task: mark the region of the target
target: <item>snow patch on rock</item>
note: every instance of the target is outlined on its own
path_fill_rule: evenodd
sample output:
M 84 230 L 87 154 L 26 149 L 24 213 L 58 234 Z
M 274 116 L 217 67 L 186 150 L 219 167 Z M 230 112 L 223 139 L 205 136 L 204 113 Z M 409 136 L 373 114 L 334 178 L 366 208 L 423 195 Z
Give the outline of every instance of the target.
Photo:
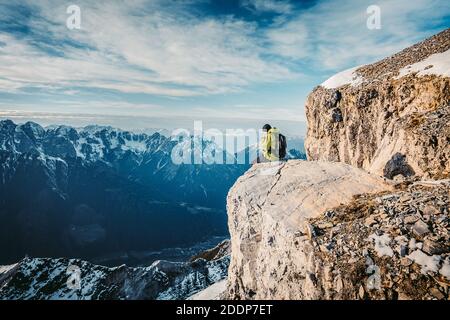
M 412 64 L 400 69 L 398 78 L 400 78 L 415 72 L 420 76 L 429 75 L 434 75 L 446 77 L 450 77 L 450 49 L 444 52 L 431 55 L 427 58 L 419 62 Z
M 375 246 L 375 250 L 377 254 L 379 257 L 386 256 L 392 257 L 393 255 L 393 251 L 389 244 L 391 243 L 391 239 L 388 234 L 384 234 L 379 236 L 375 234 L 369 235 L 369 239 L 374 241 Z
M 361 67 L 362 66 L 356 66 L 358 67 L 351 68 L 336 74 L 321 84 L 321 86 L 326 88 L 329 89 L 335 89 L 348 84 L 352 86 L 356 86 L 362 83 L 363 79 L 361 76 L 357 75 L 355 71 Z
M 449 259 L 446 259 L 443 264 L 442 268 L 440 269 L 439 273 L 445 277 L 450 280 L 450 263 Z
M 0 266 L 0 275 L 5 274 L 11 270 L 15 267 L 17 266 L 17 264 L 13 264 L 11 265 L 4 265 Z
M 438 255 L 429 256 L 420 250 L 417 250 L 408 255 L 408 258 L 418 264 L 422 267 L 421 271 L 424 275 L 425 274 L 429 271 L 436 272 L 440 269 L 438 268 L 441 257 Z
M 220 281 L 199 292 L 188 298 L 187 300 L 220 300 L 221 295 L 225 292 L 227 283 L 227 279 Z

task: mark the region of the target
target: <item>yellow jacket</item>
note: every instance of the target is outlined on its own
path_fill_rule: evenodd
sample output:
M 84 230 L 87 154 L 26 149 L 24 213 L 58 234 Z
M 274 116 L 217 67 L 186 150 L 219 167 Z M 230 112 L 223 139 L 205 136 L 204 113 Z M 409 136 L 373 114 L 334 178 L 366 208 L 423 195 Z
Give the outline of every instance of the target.
M 279 159 L 277 155 L 278 155 L 278 151 L 274 154 L 271 150 L 279 150 L 279 136 L 280 132 L 277 128 L 274 128 L 270 129 L 262 140 L 262 147 L 263 155 L 267 160 L 272 161 L 278 161 Z

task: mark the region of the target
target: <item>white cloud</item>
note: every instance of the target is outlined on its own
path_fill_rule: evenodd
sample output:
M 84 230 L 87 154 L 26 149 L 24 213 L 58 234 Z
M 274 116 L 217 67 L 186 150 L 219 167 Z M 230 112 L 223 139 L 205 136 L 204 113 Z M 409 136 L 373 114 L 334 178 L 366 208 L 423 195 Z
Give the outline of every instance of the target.
M 221 118 L 225 119 L 230 118 L 242 119 L 265 120 L 263 121 L 278 120 L 305 121 L 303 114 L 299 111 L 300 105 L 295 106 L 271 108 L 266 105 L 230 105 L 225 108 L 220 109 L 211 107 L 198 107 L 194 108 L 189 112 L 189 116 L 200 119 L 203 117 L 217 118 Z
M 273 53 L 310 65 L 320 72 L 327 70 L 335 71 L 340 69 L 374 61 L 392 54 L 436 32 L 433 28 L 433 24 L 446 17 L 450 9 L 450 5 L 448 1 L 435 0 L 431 1 L 421 0 L 414 1 L 404 0 L 391 1 L 385 0 L 380 0 L 376 3 L 381 9 L 382 30 L 369 30 L 366 26 L 367 14 L 365 9 L 374 2 L 365 0 L 361 1 L 343 0 L 339 1 L 323 0 L 314 6 L 298 12 L 293 18 L 274 26 L 267 31 L 267 36 L 270 40 L 270 49 Z
M 243 6 L 255 11 L 260 12 L 274 12 L 280 14 L 286 14 L 291 12 L 293 8 L 289 1 L 283 0 L 243 0 L 242 3 Z
M 100 2 L 96 4 L 92 2 L 80 1 L 82 24 L 82 30 L 68 30 L 65 26 L 66 13 L 64 4 L 54 1 L 41 1 L 37 3 L 44 18 L 31 19 L 28 26 L 41 37 L 51 37 L 54 43 L 72 41 L 86 45 L 93 50 L 66 45 L 60 49 L 63 56 L 51 56 L 31 45 L 29 38 L 18 39 L 6 34 L 0 35 L 0 40 L 7 45 L 0 47 L 0 71 L 3 79 L 7 84 L 6 88 L 15 89 L 25 86 L 76 86 L 112 89 L 127 93 L 142 93 L 172 96 L 183 96 L 235 92 L 254 82 L 272 82 L 291 78 L 295 76 L 287 67 L 263 58 L 264 49 L 255 35 L 256 31 L 255 24 L 227 17 L 223 18 L 200 18 L 182 11 L 170 12 L 161 7 L 155 7 L 155 2 L 142 0 L 126 2 Z
M 366 9 L 373 1 L 323 0 L 305 9 L 296 8 L 295 2 L 268 0 L 247 0 L 240 3 L 259 12 L 274 12 L 279 14 L 270 26 L 263 26 L 231 16 L 212 16 L 196 14 L 188 7 L 192 0 L 167 3 L 163 0 L 99 1 L 76 0 L 81 9 L 82 30 L 68 30 L 65 25 L 67 3 L 54 0 L 24 1 L 36 11 L 26 21 L 33 35 L 18 36 L 12 33 L 0 33 L 0 91 L 17 92 L 29 87 L 37 87 L 50 91 L 65 90 L 68 95 L 75 95 L 80 90 L 91 88 L 114 90 L 124 93 L 140 93 L 173 97 L 183 97 L 240 92 L 250 85 L 298 80 L 299 71 L 308 68 L 308 76 L 315 81 L 318 74 L 332 74 L 336 71 L 376 60 L 396 52 L 434 33 L 433 23 L 441 21 L 450 10 L 449 2 L 444 0 L 418 0 L 376 1 L 381 9 L 382 30 L 370 30 L 366 28 Z M 58 55 L 50 54 L 45 50 L 57 51 Z M 294 114 L 282 113 L 287 119 Z
M 269 29 L 266 34 L 269 41 L 271 52 L 281 56 L 296 59 L 306 58 L 311 52 L 309 40 L 311 30 L 309 28 L 301 19 L 297 19 L 277 27 Z

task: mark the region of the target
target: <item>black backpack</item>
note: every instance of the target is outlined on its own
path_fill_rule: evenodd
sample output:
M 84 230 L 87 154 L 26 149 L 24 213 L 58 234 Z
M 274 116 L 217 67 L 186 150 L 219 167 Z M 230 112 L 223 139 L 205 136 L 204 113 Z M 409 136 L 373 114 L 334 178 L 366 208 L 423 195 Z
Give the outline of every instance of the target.
M 279 159 L 282 159 L 286 157 L 287 143 L 286 137 L 282 134 L 279 134 L 279 156 L 278 154 Z

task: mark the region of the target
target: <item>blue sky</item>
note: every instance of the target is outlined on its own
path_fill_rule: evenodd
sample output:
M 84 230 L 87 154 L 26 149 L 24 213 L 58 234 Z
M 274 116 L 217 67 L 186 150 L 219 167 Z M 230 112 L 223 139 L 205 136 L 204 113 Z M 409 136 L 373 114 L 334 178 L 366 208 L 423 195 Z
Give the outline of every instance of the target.
M 46 0 L 22 1 L 0 0 L 0 116 L 21 120 L 36 119 L 44 123 L 61 122 L 76 124 L 97 122 L 131 128 L 165 126 L 158 119 L 172 119 L 175 127 L 178 119 L 215 119 L 227 126 L 248 119 L 252 124 L 266 120 L 300 122 L 305 118 L 303 106 L 307 95 L 313 88 L 335 73 L 347 68 L 375 61 L 398 51 L 450 26 L 450 2 L 445 0 L 350 1 L 228 0 L 179 0 L 86 1 L 82 0 L 60 1 Z M 71 30 L 66 27 L 67 7 L 73 3 L 81 8 L 81 30 Z M 370 30 L 366 27 L 367 7 L 374 4 L 381 8 L 381 30 Z

